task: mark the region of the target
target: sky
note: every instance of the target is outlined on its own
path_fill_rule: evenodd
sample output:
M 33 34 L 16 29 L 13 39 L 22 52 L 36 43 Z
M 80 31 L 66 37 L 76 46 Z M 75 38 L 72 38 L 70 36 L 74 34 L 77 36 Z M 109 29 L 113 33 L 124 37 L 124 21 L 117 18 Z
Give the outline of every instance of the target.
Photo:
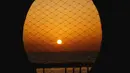
M 65 52 L 84 51 L 98 51 L 100 50 L 102 34 L 100 19 L 96 8 L 92 1 L 90 0 L 35 0 L 28 12 L 26 18 L 24 25 L 23 39 L 24 43 L 25 50 L 28 52 Z M 60 45 L 59 43 L 58 45 L 57 40 L 61 40 L 62 42 Z

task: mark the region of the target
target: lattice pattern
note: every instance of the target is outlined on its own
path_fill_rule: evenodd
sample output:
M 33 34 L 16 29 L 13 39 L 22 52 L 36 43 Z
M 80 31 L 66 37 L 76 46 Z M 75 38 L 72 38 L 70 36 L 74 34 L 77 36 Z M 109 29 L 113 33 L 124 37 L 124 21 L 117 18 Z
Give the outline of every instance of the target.
M 82 51 L 95 50 L 99 50 L 100 46 L 102 32 L 101 31 L 101 25 L 98 13 L 96 9 L 96 8 L 91 0 L 36 0 L 32 5 L 27 15 L 24 26 L 24 41 L 25 49 L 30 52 L 50 52 L 69 51 Z M 59 39 L 60 39 L 64 42 L 60 45 L 59 45 L 55 42 Z

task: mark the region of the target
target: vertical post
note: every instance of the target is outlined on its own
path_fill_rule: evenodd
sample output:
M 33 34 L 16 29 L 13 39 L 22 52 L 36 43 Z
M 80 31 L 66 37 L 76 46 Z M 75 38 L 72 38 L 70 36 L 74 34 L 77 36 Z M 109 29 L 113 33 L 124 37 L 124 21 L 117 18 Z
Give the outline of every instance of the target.
M 65 66 L 65 73 L 67 73 L 67 68 Z
M 89 66 L 87 66 L 87 73 L 89 73 Z
M 79 72 L 80 73 L 81 73 L 81 67 L 80 65 Z
M 45 73 L 45 68 L 43 68 L 43 73 Z
M 72 70 L 73 68 L 72 73 L 76 72 L 75 71 L 73 66 Z
M 34 69 L 35 73 L 37 73 L 37 68 L 35 67 Z

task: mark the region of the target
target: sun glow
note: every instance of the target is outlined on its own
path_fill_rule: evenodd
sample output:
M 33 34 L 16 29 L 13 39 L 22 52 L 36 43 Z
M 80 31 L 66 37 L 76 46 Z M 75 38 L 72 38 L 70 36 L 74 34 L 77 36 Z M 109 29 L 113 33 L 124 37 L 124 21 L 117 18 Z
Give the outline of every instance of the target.
M 62 40 L 57 40 L 57 44 L 62 44 Z

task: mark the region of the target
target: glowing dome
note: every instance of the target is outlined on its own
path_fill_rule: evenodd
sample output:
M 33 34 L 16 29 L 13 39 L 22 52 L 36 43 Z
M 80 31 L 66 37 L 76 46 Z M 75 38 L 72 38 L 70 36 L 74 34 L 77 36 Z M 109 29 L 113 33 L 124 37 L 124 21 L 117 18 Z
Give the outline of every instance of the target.
M 71 51 L 85 51 L 98 50 L 100 49 L 101 41 L 102 36 L 101 25 L 98 13 L 92 1 L 93 0 L 35 0 L 31 7 L 30 8 L 25 21 L 24 25 L 24 29 L 23 38 L 26 51 L 31 52 L 52 52 Z M 59 46 L 56 42 L 58 38 L 62 39 L 64 44 L 63 44 Z M 63 42 L 60 40 L 57 42 L 60 44 Z M 60 48 L 65 48 L 63 49 L 58 49 Z M 70 49 L 65 49 L 68 48 Z

